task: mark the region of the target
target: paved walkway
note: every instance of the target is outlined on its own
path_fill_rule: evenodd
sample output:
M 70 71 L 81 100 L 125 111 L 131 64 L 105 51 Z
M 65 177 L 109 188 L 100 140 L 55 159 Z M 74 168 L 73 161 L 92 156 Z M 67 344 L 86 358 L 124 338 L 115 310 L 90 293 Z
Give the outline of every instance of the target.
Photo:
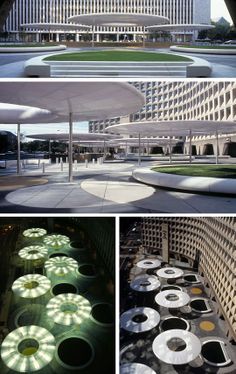
M 90 213 L 152 213 L 156 212 L 169 213 L 236 213 L 236 197 L 202 195 L 172 191 L 156 188 L 136 182 L 132 177 L 132 171 L 137 165 L 129 163 L 118 163 L 115 164 L 91 165 L 86 169 L 84 165 L 79 165 L 77 171 L 74 171 L 74 183 L 67 183 L 67 171 L 65 167 L 63 172 L 59 172 L 59 166 L 51 165 L 46 171 L 45 176 L 37 170 L 27 171 L 27 175 L 34 177 L 39 178 L 39 181 L 46 178 L 49 182 L 46 184 L 15 189 L 14 184 L 0 194 L 0 212 L 67 212 Z

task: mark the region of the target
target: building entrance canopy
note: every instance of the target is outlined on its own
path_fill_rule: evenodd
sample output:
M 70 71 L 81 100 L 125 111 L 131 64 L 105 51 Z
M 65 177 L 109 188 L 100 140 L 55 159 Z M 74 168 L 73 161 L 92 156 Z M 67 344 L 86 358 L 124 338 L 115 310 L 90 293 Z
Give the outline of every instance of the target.
M 84 31 L 89 30 L 92 28 L 89 26 L 85 25 L 61 23 L 24 23 L 26 24 L 21 24 L 21 27 L 24 29 L 33 29 L 45 31 L 70 31 Z
M 103 144 L 102 141 L 108 141 L 112 139 L 112 135 L 108 134 L 85 133 L 73 133 L 73 142 L 81 142 L 79 141 L 87 142 L 89 144 L 90 141 L 96 145 L 99 144 Z M 52 133 L 48 134 L 36 134 L 28 135 L 27 137 L 29 138 L 43 140 L 51 140 L 64 142 L 68 142 L 69 133 Z
M 133 136 L 141 134 L 143 136 L 187 136 L 191 133 L 208 135 L 209 134 L 215 134 L 217 131 L 223 133 L 230 133 L 236 131 L 236 122 L 232 121 L 218 121 L 196 120 L 185 120 L 181 121 L 155 121 L 137 122 L 133 122 L 109 126 L 106 129 L 107 132 L 115 134 L 128 135 L 133 135 Z
M 206 30 L 215 28 L 215 26 L 214 25 L 204 24 L 169 24 L 165 25 L 155 25 L 147 26 L 147 29 L 150 31 L 171 31 L 175 32 L 180 31 L 184 32 L 191 31 L 195 31 Z
M 81 24 L 93 26 L 113 27 L 128 26 L 126 27 L 140 26 L 145 27 L 149 26 L 154 25 L 169 23 L 169 18 L 157 15 L 148 14 L 130 13 L 92 13 L 90 14 L 86 14 L 73 16 L 68 19 L 71 22 L 75 22 Z
M 236 131 L 236 122 L 232 121 L 218 121 L 196 120 L 181 120 L 177 121 L 155 121 L 137 122 L 133 122 L 115 125 L 110 126 L 106 128 L 106 131 L 113 134 L 139 136 L 139 165 L 140 163 L 140 158 L 141 136 L 169 136 L 171 144 L 173 136 L 189 136 L 190 142 L 190 164 L 192 161 L 192 135 L 205 135 L 216 134 L 217 145 L 216 162 L 218 164 L 218 133 L 220 132 L 225 134 L 232 133 Z

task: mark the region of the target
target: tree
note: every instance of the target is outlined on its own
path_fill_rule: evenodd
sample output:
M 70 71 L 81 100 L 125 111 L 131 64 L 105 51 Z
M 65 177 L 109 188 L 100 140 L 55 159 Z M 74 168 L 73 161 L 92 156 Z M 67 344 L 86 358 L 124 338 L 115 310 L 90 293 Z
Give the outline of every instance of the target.
M 0 31 L 3 31 L 3 28 L 6 20 L 9 14 L 9 13 L 13 6 L 15 2 L 15 0 L 0 0 Z

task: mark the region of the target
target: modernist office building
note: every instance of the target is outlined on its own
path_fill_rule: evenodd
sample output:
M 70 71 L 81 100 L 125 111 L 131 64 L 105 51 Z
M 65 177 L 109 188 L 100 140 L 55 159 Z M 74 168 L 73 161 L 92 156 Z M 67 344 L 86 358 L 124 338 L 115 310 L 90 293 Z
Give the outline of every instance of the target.
M 227 324 L 227 334 L 230 339 L 236 340 L 236 325 L 235 316 L 236 310 L 235 287 L 235 239 L 236 221 L 235 217 L 176 217 L 166 218 L 162 217 L 156 218 L 143 218 L 142 223 L 142 239 L 143 245 L 148 253 L 152 253 L 155 249 L 167 262 L 169 257 L 182 261 L 187 262 L 193 267 L 197 268 L 200 275 L 204 277 L 204 281 L 210 297 L 217 303 L 217 311 L 219 315 Z
M 104 122 L 96 121 L 90 122 L 90 132 L 104 132 L 107 126 L 121 122 L 136 121 L 164 121 L 191 120 L 232 121 L 236 121 L 236 83 L 232 81 L 222 82 L 217 81 L 191 82 L 181 81 L 183 82 L 162 82 L 154 81 L 152 82 L 138 82 L 133 83 L 139 90 L 145 94 L 146 100 L 145 106 L 138 112 L 130 116 L 130 118 L 115 118 Z M 204 155 L 205 154 L 216 154 L 216 144 L 215 135 L 209 136 L 207 134 L 202 136 L 193 136 L 192 145 L 194 154 Z M 228 155 L 236 156 L 236 135 L 232 134 L 219 134 L 219 155 Z M 184 153 L 188 153 L 188 137 L 185 143 Z
M 74 15 L 93 13 L 134 13 L 153 14 L 164 16 L 169 18 L 171 24 L 197 24 L 201 23 L 206 24 L 210 24 L 210 0 L 117 0 L 119 1 L 111 0 L 42 0 L 16 0 L 6 22 L 6 30 L 13 33 L 18 33 L 20 29 L 20 25 L 26 23 L 37 23 L 41 22 L 54 23 L 64 23 L 68 22 L 68 18 Z M 141 28 L 131 27 L 99 27 L 94 31 L 97 36 L 97 41 L 101 40 L 101 36 L 114 39 L 123 34 L 127 34 L 130 39 L 136 39 L 137 34 L 143 33 Z M 54 39 L 59 41 L 60 37 L 64 37 L 64 31 L 60 33 L 54 33 Z M 70 38 L 79 38 L 72 30 Z M 80 33 L 82 35 L 88 32 L 86 31 Z M 37 34 L 36 29 L 32 32 Z

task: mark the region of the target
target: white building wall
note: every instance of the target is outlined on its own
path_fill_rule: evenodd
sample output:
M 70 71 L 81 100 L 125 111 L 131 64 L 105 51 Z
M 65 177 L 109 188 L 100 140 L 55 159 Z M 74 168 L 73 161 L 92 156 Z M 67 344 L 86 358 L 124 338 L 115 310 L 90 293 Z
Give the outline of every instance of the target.
M 193 23 L 208 24 L 210 23 L 211 15 L 211 4 L 210 0 L 198 0 L 194 2 L 193 22 Z
M 161 15 L 169 18 L 171 23 L 177 24 L 182 23 L 192 23 L 197 22 L 210 23 L 210 0 L 16 0 L 12 10 L 6 22 L 6 30 L 10 32 L 19 32 L 19 24 L 33 22 L 31 23 L 44 22 L 67 23 L 68 17 L 79 14 L 108 12 L 107 13 L 115 12 L 126 13 L 140 13 Z M 124 33 L 128 32 L 133 33 L 140 33 L 141 29 L 133 27 L 128 27 L 113 28 L 101 27 L 96 30 L 99 33 Z

